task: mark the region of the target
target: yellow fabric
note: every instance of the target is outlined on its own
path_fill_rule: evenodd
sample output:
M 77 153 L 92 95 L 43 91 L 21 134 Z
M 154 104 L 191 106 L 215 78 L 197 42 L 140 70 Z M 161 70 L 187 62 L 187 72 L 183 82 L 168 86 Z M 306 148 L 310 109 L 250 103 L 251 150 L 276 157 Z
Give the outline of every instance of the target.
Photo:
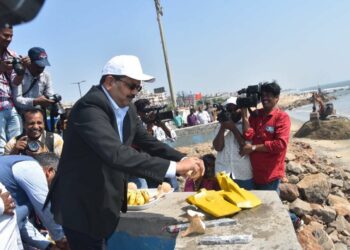
M 205 189 L 201 189 L 198 193 L 190 196 L 185 200 L 188 202 L 196 206 L 215 217 L 222 217 L 234 214 L 240 211 L 241 209 L 235 205 L 229 202 L 224 199 L 223 195 L 216 191 L 211 190 L 209 191 Z
M 197 193 L 188 197 L 186 200 L 189 203 L 198 207 L 209 214 L 215 217 L 222 217 L 234 214 L 238 212 L 244 208 L 252 208 L 257 206 L 261 204 L 261 200 L 252 193 L 244 189 L 239 187 L 229 176 L 223 172 L 217 174 L 217 179 L 220 186 L 222 190 L 218 191 L 202 189 Z
M 241 208 L 252 208 L 257 206 L 261 204 L 261 200 L 252 193 L 251 192 L 239 187 L 226 173 L 222 172 L 216 175 L 220 188 L 224 191 L 220 191 L 225 198 L 226 199 Z

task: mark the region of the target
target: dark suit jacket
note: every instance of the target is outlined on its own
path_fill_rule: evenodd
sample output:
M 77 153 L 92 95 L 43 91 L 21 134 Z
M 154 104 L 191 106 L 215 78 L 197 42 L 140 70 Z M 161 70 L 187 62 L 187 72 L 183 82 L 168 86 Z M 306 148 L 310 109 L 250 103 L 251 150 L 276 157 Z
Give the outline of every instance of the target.
M 57 173 L 48 198 L 51 202 L 51 209 L 57 222 L 70 229 L 85 233 L 95 238 L 100 239 L 107 237 L 114 231 L 118 223 L 120 211 L 126 212 L 127 202 L 126 198 L 127 190 L 127 174 L 155 179 L 162 182 L 171 160 L 179 161 L 184 155 L 157 140 L 148 134 L 137 115 L 134 105 L 130 105 L 129 110 L 125 117 L 123 127 L 123 144 L 119 137 L 115 115 L 107 98 L 100 86 L 93 86 L 89 92 L 74 105 L 68 123 L 68 127 L 65 134 L 63 150 Z M 140 153 L 132 148 L 130 144 L 135 144 L 148 153 Z

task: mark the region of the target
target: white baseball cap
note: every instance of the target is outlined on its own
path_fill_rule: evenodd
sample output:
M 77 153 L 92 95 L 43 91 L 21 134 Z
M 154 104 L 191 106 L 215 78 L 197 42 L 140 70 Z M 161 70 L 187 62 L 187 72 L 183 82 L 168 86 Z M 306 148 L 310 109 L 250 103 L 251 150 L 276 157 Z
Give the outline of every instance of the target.
M 237 97 L 229 97 L 223 104 L 223 105 L 232 104 L 236 105 L 237 99 Z
M 138 57 L 130 55 L 119 55 L 121 56 L 116 56 L 112 58 L 107 62 L 102 71 L 102 76 L 105 75 L 124 75 L 129 77 L 133 79 L 148 82 L 152 82 L 156 79 L 154 77 L 143 73 L 141 65 L 139 60 Z

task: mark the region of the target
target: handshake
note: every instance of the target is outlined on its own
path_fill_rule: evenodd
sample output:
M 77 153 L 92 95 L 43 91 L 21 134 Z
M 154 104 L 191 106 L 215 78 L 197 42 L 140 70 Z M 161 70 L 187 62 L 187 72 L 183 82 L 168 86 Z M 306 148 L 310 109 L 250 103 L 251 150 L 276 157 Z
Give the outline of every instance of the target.
M 176 163 L 176 173 L 184 177 L 189 178 L 196 180 L 204 175 L 205 169 L 203 160 L 200 159 L 196 157 L 187 157 Z

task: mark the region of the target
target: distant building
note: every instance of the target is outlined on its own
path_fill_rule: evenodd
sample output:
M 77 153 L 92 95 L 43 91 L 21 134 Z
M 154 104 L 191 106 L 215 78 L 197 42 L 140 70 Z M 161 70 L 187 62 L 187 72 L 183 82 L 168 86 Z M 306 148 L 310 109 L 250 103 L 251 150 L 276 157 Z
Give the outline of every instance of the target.
M 167 96 L 165 91 L 164 88 L 158 88 L 154 90 L 154 93 L 148 90 L 143 90 L 138 94 L 138 98 L 141 99 L 148 99 L 153 107 L 154 105 L 158 106 L 167 105 L 170 103 Z

